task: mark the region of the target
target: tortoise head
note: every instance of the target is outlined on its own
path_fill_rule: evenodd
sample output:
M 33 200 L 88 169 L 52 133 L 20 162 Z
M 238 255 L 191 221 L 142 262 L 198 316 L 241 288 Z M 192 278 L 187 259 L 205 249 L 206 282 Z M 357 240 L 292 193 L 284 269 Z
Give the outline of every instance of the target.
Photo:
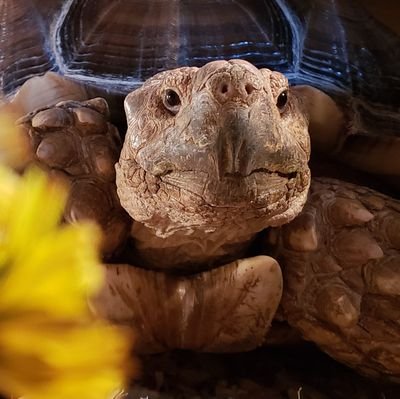
M 265 69 L 258 69 L 245 60 L 213 61 L 200 68 L 186 67 L 160 73 L 151 78 L 139 89 L 129 94 L 125 101 L 128 129 L 120 159 L 116 167 L 118 192 L 123 206 L 133 218 L 157 230 L 157 235 L 164 236 L 178 230 L 213 230 L 231 223 L 240 224 L 245 223 L 250 231 L 256 232 L 268 226 L 275 226 L 288 222 L 299 213 L 305 201 L 310 181 L 308 164 L 310 149 L 307 118 L 303 114 L 297 98 L 290 91 L 287 80 L 282 74 Z

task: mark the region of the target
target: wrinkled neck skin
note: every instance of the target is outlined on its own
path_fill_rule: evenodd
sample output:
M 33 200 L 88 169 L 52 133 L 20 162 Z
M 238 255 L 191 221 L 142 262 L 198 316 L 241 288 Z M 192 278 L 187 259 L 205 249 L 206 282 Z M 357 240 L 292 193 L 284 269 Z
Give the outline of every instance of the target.
M 219 265 L 244 256 L 256 234 L 267 227 L 281 225 L 290 221 L 300 212 L 306 200 L 310 179 L 308 163 L 310 149 L 307 119 L 301 111 L 300 100 L 288 92 L 288 84 L 284 75 L 264 69 L 259 70 L 246 61 L 214 61 L 201 68 L 182 68 L 157 75 L 148 81 L 139 89 L 127 96 L 125 106 L 128 122 L 128 130 L 119 162 L 116 166 L 118 194 L 122 205 L 135 221 L 132 232 L 139 265 L 156 269 L 181 269 L 189 273 Z M 288 101 L 282 101 L 282 92 L 289 97 Z M 170 107 L 171 89 L 175 93 Z
M 131 232 L 134 242 L 134 255 L 138 265 L 142 267 L 158 270 L 165 270 L 192 273 L 210 269 L 245 257 L 257 234 L 268 227 L 280 225 L 280 221 L 276 224 L 270 220 L 270 214 L 261 209 L 258 215 L 247 220 L 239 217 L 235 211 L 231 217 L 226 218 L 224 224 L 178 228 L 173 230 L 161 231 L 157 225 L 134 222 Z M 299 200 L 299 212 L 302 208 L 306 199 L 306 191 Z M 296 216 L 298 212 L 290 212 L 284 222 L 289 222 Z
M 133 226 L 132 230 L 135 246 L 135 256 L 141 266 L 147 268 L 168 270 L 172 272 L 187 272 L 192 273 L 209 269 L 244 257 L 255 235 L 247 230 L 247 226 L 232 222 L 228 228 L 218 228 L 212 231 L 201 229 L 179 230 L 166 237 L 162 237 L 158 236 L 156 230 L 136 222 Z

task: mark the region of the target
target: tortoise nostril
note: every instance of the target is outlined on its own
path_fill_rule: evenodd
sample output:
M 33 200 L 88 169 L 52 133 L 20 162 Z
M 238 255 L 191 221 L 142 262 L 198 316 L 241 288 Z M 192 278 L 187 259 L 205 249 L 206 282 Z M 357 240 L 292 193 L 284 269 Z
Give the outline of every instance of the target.
M 250 95 L 255 89 L 255 88 L 252 84 L 248 83 L 245 86 L 245 90 L 248 95 Z
M 257 91 L 257 84 L 247 77 L 242 75 L 238 76 L 228 76 L 214 75 L 211 81 L 211 89 L 217 97 L 220 100 L 224 102 L 229 101 L 251 101 L 250 95 Z
M 229 85 L 227 83 L 223 83 L 220 88 L 220 90 L 222 94 L 226 94 L 229 90 Z

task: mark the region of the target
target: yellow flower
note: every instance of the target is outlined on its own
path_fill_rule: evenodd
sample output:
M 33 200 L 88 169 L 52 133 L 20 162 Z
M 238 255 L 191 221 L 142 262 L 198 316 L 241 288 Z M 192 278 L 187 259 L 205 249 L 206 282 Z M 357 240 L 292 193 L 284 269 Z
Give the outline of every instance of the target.
M 0 164 L 0 393 L 10 396 L 17 395 L 29 399 L 70 399 L 74 398 L 97 399 L 108 399 L 114 391 L 123 386 L 129 366 L 130 339 L 126 333 L 93 317 L 87 304 L 87 297 L 96 294 L 103 282 L 103 272 L 97 255 L 98 231 L 93 224 L 63 225 L 59 224 L 65 201 L 65 192 L 59 186 L 49 182 L 42 172 L 31 170 L 21 178 Z

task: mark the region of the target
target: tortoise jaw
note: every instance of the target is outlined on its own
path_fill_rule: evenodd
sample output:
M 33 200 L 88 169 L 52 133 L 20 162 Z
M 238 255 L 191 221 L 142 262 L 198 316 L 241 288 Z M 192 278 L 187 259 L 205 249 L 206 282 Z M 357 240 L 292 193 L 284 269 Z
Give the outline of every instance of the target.
M 268 169 L 264 168 L 259 168 L 254 170 L 249 174 L 251 175 L 255 173 L 266 173 L 270 174 L 274 173 L 283 178 L 285 178 L 289 180 L 294 179 L 296 179 L 298 175 L 298 171 L 286 172 L 282 172 L 278 170 L 276 171 L 272 171 Z
M 271 174 L 275 174 L 281 177 L 289 180 L 297 178 L 299 171 L 284 172 L 277 170 L 273 170 L 265 168 L 257 168 L 246 174 L 239 172 L 234 172 L 230 173 L 230 172 L 223 173 L 221 181 L 225 178 L 234 179 L 241 179 L 246 178 L 254 174 L 258 173 Z M 153 176 L 157 178 L 162 178 L 166 176 L 170 175 L 174 173 L 186 173 L 184 172 L 192 173 L 196 173 L 196 170 L 176 170 L 172 167 L 159 171 L 152 171 Z M 202 173 L 201 171 L 197 171 L 200 173 Z
M 177 188 L 182 192 L 188 192 L 198 199 L 198 203 L 206 206 L 224 208 L 241 208 L 245 214 L 247 209 L 267 209 L 283 199 L 287 200 L 293 197 L 298 192 L 302 192 L 304 181 L 308 184 L 306 174 L 299 171 L 289 172 L 271 171 L 265 168 L 259 168 L 252 171 L 247 175 L 243 175 L 240 173 L 226 173 L 222 176 L 210 176 L 208 173 L 199 171 L 170 171 L 162 176 L 159 176 L 159 183 Z
M 118 192 L 122 205 L 136 222 L 133 226 L 132 234 L 135 239 L 135 251 L 140 254 L 141 266 L 145 260 L 148 267 L 155 268 L 160 264 L 160 258 L 167 269 L 187 268 L 192 270 L 194 265 L 208 268 L 212 264 L 228 261 L 243 256 L 242 251 L 257 233 L 270 226 L 277 226 L 289 222 L 300 212 L 306 200 L 310 178 L 309 170 L 298 171 L 295 178 L 288 179 L 275 173 L 270 174 L 258 171 L 245 178 L 228 177 L 221 181 L 208 179 L 208 175 L 200 172 L 172 172 L 161 178 L 156 178 L 136 164 L 136 169 L 124 167 L 121 161 L 117 166 L 117 180 Z M 238 192 L 237 183 L 242 183 Z M 141 190 L 136 189 L 141 184 Z

